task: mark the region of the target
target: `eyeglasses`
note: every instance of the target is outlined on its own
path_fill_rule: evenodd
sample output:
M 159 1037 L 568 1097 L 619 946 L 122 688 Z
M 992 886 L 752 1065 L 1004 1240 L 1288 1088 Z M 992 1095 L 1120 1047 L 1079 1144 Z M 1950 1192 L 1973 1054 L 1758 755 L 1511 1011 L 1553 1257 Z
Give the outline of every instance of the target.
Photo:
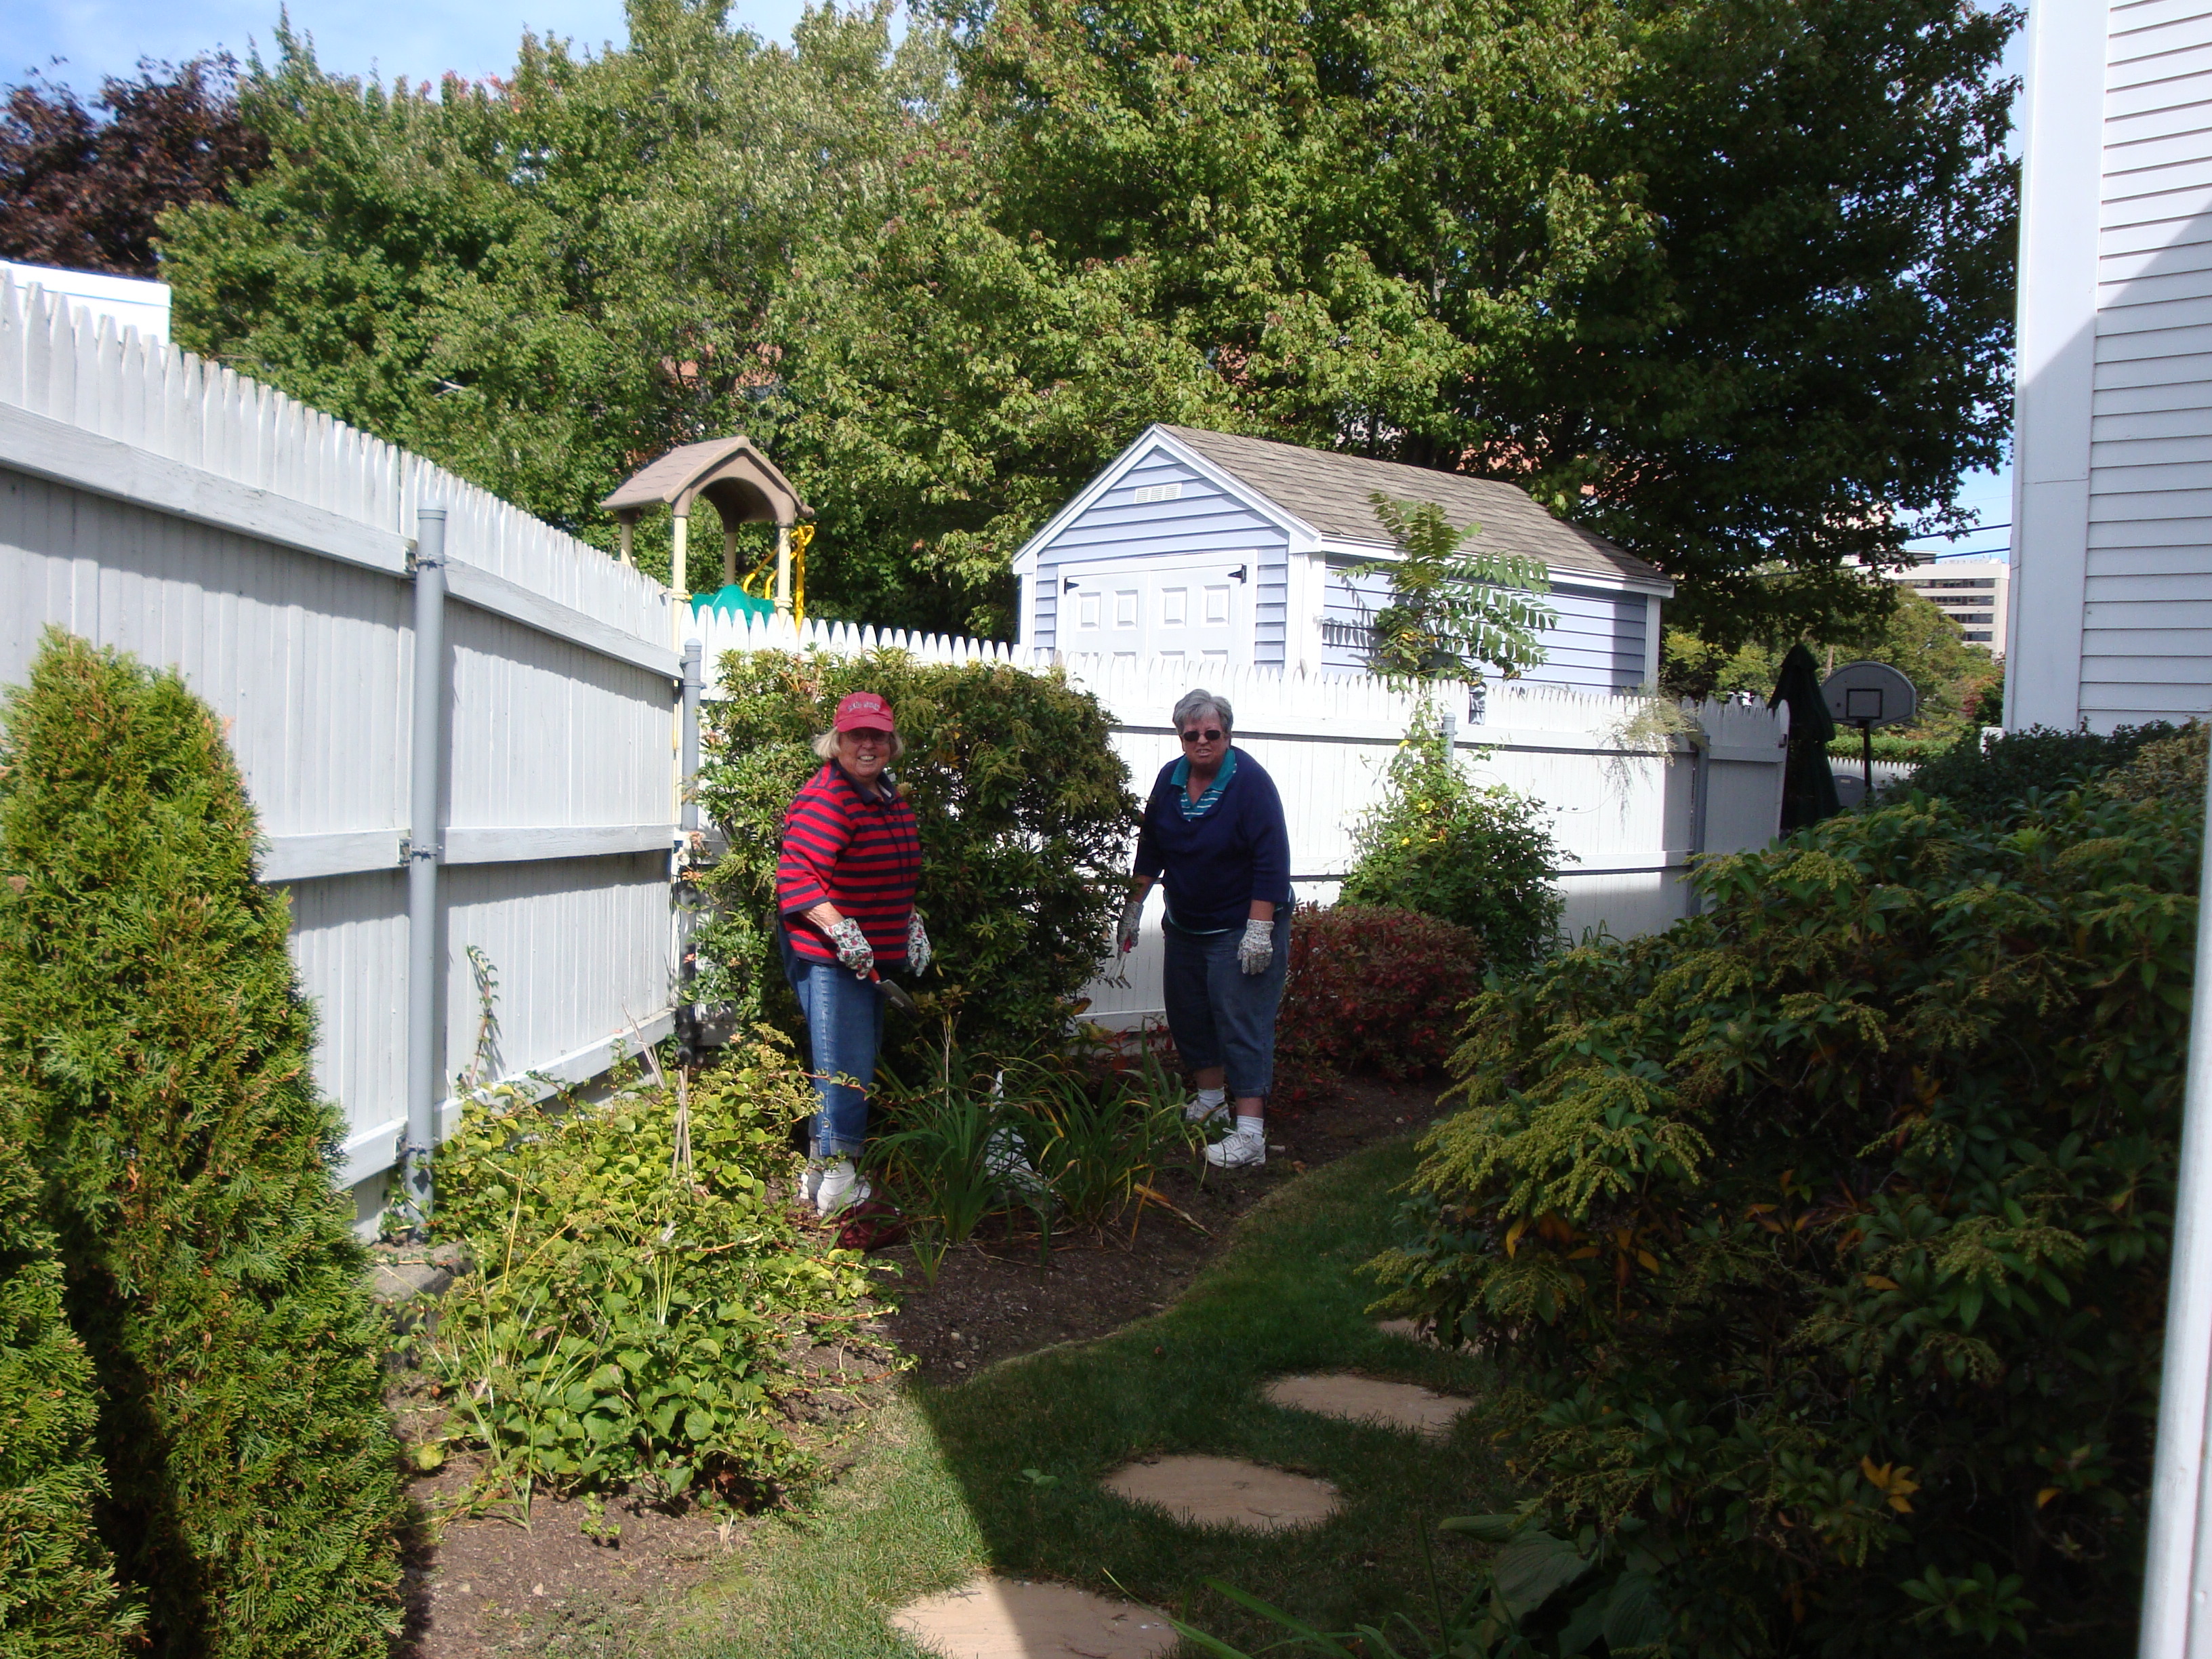
M 867 728 L 848 729 L 841 734 L 858 744 L 882 745 L 887 744 L 890 738 L 890 732 Z
M 1186 744 L 1200 742 L 1208 743 L 1219 742 L 1226 734 L 1224 730 L 1215 728 L 1201 730 L 1194 729 L 1181 733 L 1181 740 Z

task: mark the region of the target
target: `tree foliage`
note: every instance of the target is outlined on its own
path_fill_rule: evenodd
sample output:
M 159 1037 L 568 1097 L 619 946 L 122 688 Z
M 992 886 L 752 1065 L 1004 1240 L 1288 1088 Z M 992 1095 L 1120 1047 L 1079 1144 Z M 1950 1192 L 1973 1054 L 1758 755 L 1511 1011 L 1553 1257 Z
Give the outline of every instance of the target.
M 1541 559 L 1470 546 L 1481 534 L 1479 524 L 1457 532 L 1439 505 L 1397 501 L 1376 491 L 1370 497 L 1376 515 L 1398 545 L 1397 557 L 1362 567 L 1385 576 L 1391 598 L 1373 619 L 1370 665 L 1378 673 L 1393 677 L 1469 682 L 1480 680 L 1487 665 L 1511 678 L 1546 659 L 1539 633 L 1556 618 L 1549 608 L 1530 596 L 1549 591 L 1549 574 Z
M 2080 791 L 1993 823 L 1929 796 L 1826 821 L 1768 850 L 1707 861 L 1694 877 L 1708 908 L 1659 936 L 1584 945 L 1522 981 L 1496 982 L 1474 1007 L 1455 1066 L 1462 1109 L 1429 1137 L 1405 1246 L 1378 1264 L 1398 1299 L 1509 1362 L 1522 1391 L 1520 1462 L 1541 1509 L 1650 1565 L 1672 1620 L 1669 1651 L 1690 1656 L 1980 1651 L 1993 1639 L 2037 1655 L 2128 1651 L 2142 1552 L 2189 1006 L 2202 800 L 2148 777 L 2140 800 Z
M 110 1486 L 100 1522 L 121 1581 L 145 1601 L 155 1652 L 228 1658 L 383 1654 L 397 1618 L 398 1495 L 391 1427 L 381 1407 L 381 1335 L 360 1279 L 364 1262 L 331 1176 L 340 1120 L 310 1078 L 313 1022 L 287 951 L 289 912 L 281 891 L 257 881 L 255 817 L 216 720 L 173 672 L 156 673 L 68 635 L 51 635 L 6 708 L 0 829 L 0 1142 L 25 1148 L 42 1179 L 41 1212 L 64 1271 L 67 1316 L 92 1363 L 99 1390 L 98 1450 Z
M 91 110 L 71 88 L 34 79 L 9 89 L 0 115 L 0 257 L 35 264 L 96 270 L 142 278 L 158 276 L 155 241 L 158 219 L 168 209 L 196 202 L 221 201 L 269 159 L 266 139 L 242 119 L 236 99 L 236 64 L 226 55 L 201 56 L 176 67 L 142 60 L 137 78 L 106 77 Z
M 1008 561 L 1024 539 L 1150 420 L 1179 421 L 1513 480 L 1680 579 L 1680 612 L 1723 643 L 1868 599 L 1842 562 L 1897 562 L 1906 528 L 1940 528 L 1959 473 L 1997 458 L 2008 377 L 2014 181 L 2002 149 L 2010 88 L 1992 77 L 2014 14 L 1927 0 L 1669 0 L 1290 5 L 1283 0 L 949 3 L 891 45 L 887 11 L 812 14 L 786 50 L 726 27 L 720 0 L 632 0 L 628 44 L 590 58 L 530 38 L 505 82 L 374 86 L 325 75 L 295 36 L 247 74 L 241 104 L 273 161 L 235 199 L 173 215 L 163 252 L 187 343 L 433 457 L 603 545 L 613 534 L 592 504 L 641 459 L 671 444 L 743 428 L 765 444 L 822 513 L 811 586 L 825 606 L 876 622 L 1000 629 L 1010 622 Z
M 822 764 L 810 747 L 845 694 L 868 690 L 890 701 L 907 749 L 893 769 L 918 817 L 923 861 L 917 900 L 938 957 L 913 988 L 923 1011 L 951 1019 L 970 1052 L 1015 1054 L 1063 1032 L 1079 993 L 1103 962 L 1139 809 L 1096 696 L 1071 687 L 1059 673 L 1029 673 L 1002 664 L 929 665 L 888 650 L 864 657 L 731 653 L 721 663 L 723 699 L 706 705 L 698 798 L 731 844 L 707 881 L 717 916 L 700 935 L 701 953 L 718 965 L 700 994 L 733 1000 L 745 1017 L 795 1017 L 774 940 L 775 878 L 784 813 L 800 785 Z M 944 1033 L 894 1022 L 886 1036 L 893 1044 L 931 1043 Z

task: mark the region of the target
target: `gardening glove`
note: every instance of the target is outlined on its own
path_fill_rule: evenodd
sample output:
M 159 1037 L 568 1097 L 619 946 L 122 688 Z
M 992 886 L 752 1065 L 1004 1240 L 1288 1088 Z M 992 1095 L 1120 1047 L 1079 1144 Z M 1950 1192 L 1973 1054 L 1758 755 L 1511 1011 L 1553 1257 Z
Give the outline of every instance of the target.
M 1140 894 L 1128 902 L 1122 911 L 1116 927 L 1115 937 L 1118 951 L 1124 955 L 1133 950 L 1139 942 L 1144 895 Z
M 925 971 L 933 957 L 933 952 L 919 911 L 911 913 L 907 934 L 907 958 L 908 969 L 916 975 Z
M 828 936 L 841 965 L 865 978 L 874 968 L 873 952 L 859 923 L 850 917 L 841 917 L 828 931 Z
M 1273 952 L 1273 921 L 1250 919 L 1237 949 L 1238 966 L 1247 975 L 1255 975 L 1265 972 L 1270 964 Z

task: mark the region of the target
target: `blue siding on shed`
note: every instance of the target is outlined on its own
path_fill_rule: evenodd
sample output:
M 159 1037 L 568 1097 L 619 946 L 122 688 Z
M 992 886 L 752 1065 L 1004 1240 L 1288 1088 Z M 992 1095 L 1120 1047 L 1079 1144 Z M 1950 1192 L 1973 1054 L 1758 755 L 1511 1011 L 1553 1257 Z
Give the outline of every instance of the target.
M 1545 600 L 1558 615 L 1557 623 L 1544 632 L 1547 661 L 1527 672 L 1528 681 L 1607 693 L 1633 689 L 1644 681 L 1648 605 L 1645 596 L 1580 587 L 1556 581 Z M 1379 573 L 1355 573 L 1348 568 L 1354 561 L 1331 555 L 1324 616 L 1327 622 L 1360 626 L 1388 601 L 1388 580 Z M 1364 669 L 1364 653 L 1356 645 L 1330 643 L 1325 635 L 1322 665 L 1325 671 L 1359 672 Z
M 1273 523 L 1170 455 L 1156 449 L 1039 549 L 1031 642 L 1043 648 L 1055 647 L 1060 566 L 1133 561 L 1170 569 L 1183 560 L 1249 554 L 1254 561 L 1255 661 L 1261 666 L 1282 666 L 1285 658 L 1288 576 L 1288 536 Z M 1180 484 L 1180 494 L 1173 500 L 1136 501 L 1138 490 Z

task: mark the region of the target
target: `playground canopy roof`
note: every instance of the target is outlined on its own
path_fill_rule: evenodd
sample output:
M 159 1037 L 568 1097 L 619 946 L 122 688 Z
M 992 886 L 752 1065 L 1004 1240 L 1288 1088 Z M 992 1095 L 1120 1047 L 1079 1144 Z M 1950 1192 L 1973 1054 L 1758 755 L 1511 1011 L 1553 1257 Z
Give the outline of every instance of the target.
M 633 521 L 646 510 L 665 502 L 678 518 L 689 518 L 694 501 L 702 495 L 714 504 L 726 526 L 769 522 L 786 528 L 813 513 L 787 479 L 743 434 L 731 437 L 681 446 L 663 454 L 628 479 L 600 503 L 620 518 Z

